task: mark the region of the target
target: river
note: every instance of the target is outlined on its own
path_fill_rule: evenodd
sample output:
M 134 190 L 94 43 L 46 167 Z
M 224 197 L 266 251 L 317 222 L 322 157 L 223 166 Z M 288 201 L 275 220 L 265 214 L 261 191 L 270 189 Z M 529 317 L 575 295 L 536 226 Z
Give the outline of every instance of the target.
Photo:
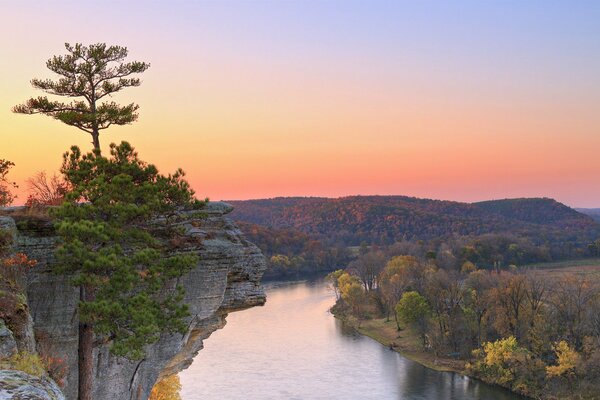
M 182 400 L 229 399 L 255 400 L 314 399 L 331 399 L 476 400 L 505 400 L 522 398 L 509 392 L 457 374 L 431 370 L 405 358 L 370 338 L 357 335 L 327 311 L 334 303 L 334 295 L 323 282 L 311 283 L 266 283 L 267 302 L 265 306 L 229 314 L 225 328 L 215 332 L 204 342 L 205 346 L 188 369 L 180 373 Z

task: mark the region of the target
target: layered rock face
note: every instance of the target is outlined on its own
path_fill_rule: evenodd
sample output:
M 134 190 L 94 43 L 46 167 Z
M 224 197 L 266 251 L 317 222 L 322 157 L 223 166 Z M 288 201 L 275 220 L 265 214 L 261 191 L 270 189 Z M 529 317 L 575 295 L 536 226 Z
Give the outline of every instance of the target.
M 20 371 L 2 370 L 0 373 L 0 399 L 5 400 L 13 399 L 34 400 L 65 400 L 64 396 L 54 381 L 45 377 L 36 377 Z
M 135 362 L 112 356 L 107 347 L 99 347 L 95 353 L 95 382 L 93 398 L 98 400 L 111 399 L 145 400 L 158 379 L 175 373 L 188 367 L 197 353 L 203 346 L 203 340 L 216 330 L 223 327 L 228 313 L 265 303 L 265 296 L 260 284 L 260 279 L 265 269 L 265 261 L 260 249 L 246 240 L 238 228 L 225 215 L 233 209 L 225 203 L 209 203 L 201 212 L 205 215 L 200 216 L 191 212 L 182 215 L 180 224 L 185 231 L 185 241 L 173 244 L 173 252 L 192 252 L 198 255 L 200 260 L 196 268 L 180 279 L 186 290 L 185 302 L 189 305 L 190 314 L 187 333 L 183 335 L 165 335 L 156 343 L 150 346 L 144 359 Z M 50 272 L 56 240 L 51 224 L 42 222 L 35 223 L 25 217 L 20 219 L 15 216 L 17 230 L 16 237 L 16 250 L 38 261 L 38 265 L 30 272 L 28 290 L 29 304 L 38 343 L 51 348 L 53 353 L 67 361 L 69 369 L 64 390 L 67 399 L 75 399 L 77 391 L 77 353 L 78 331 L 77 309 L 78 294 L 65 277 L 55 275 Z

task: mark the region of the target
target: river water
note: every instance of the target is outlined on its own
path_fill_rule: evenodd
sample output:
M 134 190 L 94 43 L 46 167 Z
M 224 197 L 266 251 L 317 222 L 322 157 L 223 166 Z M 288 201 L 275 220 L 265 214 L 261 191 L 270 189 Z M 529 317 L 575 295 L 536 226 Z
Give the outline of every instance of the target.
M 356 335 L 328 312 L 334 301 L 334 295 L 323 282 L 275 283 L 266 284 L 267 302 L 265 306 L 229 314 L 225 328 L 215 332 L 204 343 L 205 347 L 195 359 L 191 366 L 180 374 L 182 400 L 220 399 L 264 400 L 305 399 L 342 399 L 469 400 L 505 400 L 522 398 L 507 391 L 452 373 L 433 371 L 403 357 L 367 337 Z

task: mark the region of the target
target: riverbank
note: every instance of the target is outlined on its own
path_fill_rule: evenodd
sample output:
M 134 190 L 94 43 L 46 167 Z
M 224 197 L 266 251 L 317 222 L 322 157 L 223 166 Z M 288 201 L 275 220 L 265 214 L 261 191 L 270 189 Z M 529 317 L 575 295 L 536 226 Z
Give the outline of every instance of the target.
M 430 369 L 442 372 L 452 372 L 496 386 L 493 382 L 487 382 L 478 377 L 473 376 L 467 373 L 466 368 L 467 361 L 450 358 L 439 357 L 434 354 L 428 352 L 423 349 L 418 333 L 408 327 L 398 331 L 394 319 L 378 318 L 361 320 L 360 322 L 353 316 L 348 316 L 334 305 L 330 310 L 331 314 L 337 319 L 341 320 L 359 334 L 370 337 L 381 344 L 398 353 L 403 357 L 420 364 Z M 500 385 L 500 387 L 525 399 L 530 397 L 506 387 Z
M 424 351 L 421 345 L 421 341 L 417 333 L 412 328 L 405 328 L 398 332 L 395 321 L 391 319 L 388 322 L 386 318 L 365 319 L 359 322 L 352 316 L 348 316 L 341 312 L 337 311 L 335 305 L 330 311 L 334 317 L 342 321 L 348 326 L 352 328 L 359 334 L 370 337 L 383 345 L 399 353 L 404 357 L 431 369 L 443 372 L 454 372 L 466 376 L 465 369 L 466 361 L 449 358 L 438 357 L 431 353 Z

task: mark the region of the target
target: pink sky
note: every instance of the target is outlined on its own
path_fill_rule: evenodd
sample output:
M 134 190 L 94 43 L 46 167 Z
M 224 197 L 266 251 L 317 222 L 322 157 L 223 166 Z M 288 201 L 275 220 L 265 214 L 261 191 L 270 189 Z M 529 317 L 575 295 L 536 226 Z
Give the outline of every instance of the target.
M 53 77 L 45 68 L 45 59 L 63 52 L 63 42 L 104 42 L 129 46 L 131 58 L 148 61 L 153 65 L 143 76 L 143 85 L 114 96 L 120 102 L 135 101 L 141 105 L 139 123 L 109 130 L 100 138 L 105 147 L 112 141 L 129 140 L 145 159 L 167 172 L 182 166 L 199 195 L 215 199 L 241 199 L 280 196 L 338 196 L 358 194 L 399 194 L 464 201 L 531 196 L 551 197 L 572 206 L 600 207 L 600 156 L 600 48 L 599 7 L 578 3 L 547 6 L 516 3 L 510 8 L 474 2 L 383 5 L 366 8 L 359 2 L 252 2 L 198 3 L 176 2 L 112 3 L 112 8 L 93 3 L 64 1 L 42 6 L 3 2 L 0 7 L 3 23 L 0 27 L 0 133 L 2 141 L 0 156 L 18 164 L 11 176 L 21 184 L 20 199 L 26 198 L 26 178 L 41 170 L 54 171 L 59 167 L 62 153 L 75 143 L 88 150 L 90 139 L 81 132 L 42 116 L 13 115 L 9 108 L 31 96 L 41 95 L 27 83 L 34 77 Z M 81 20 L 81 15 L 95 15 L 95 24 Z

